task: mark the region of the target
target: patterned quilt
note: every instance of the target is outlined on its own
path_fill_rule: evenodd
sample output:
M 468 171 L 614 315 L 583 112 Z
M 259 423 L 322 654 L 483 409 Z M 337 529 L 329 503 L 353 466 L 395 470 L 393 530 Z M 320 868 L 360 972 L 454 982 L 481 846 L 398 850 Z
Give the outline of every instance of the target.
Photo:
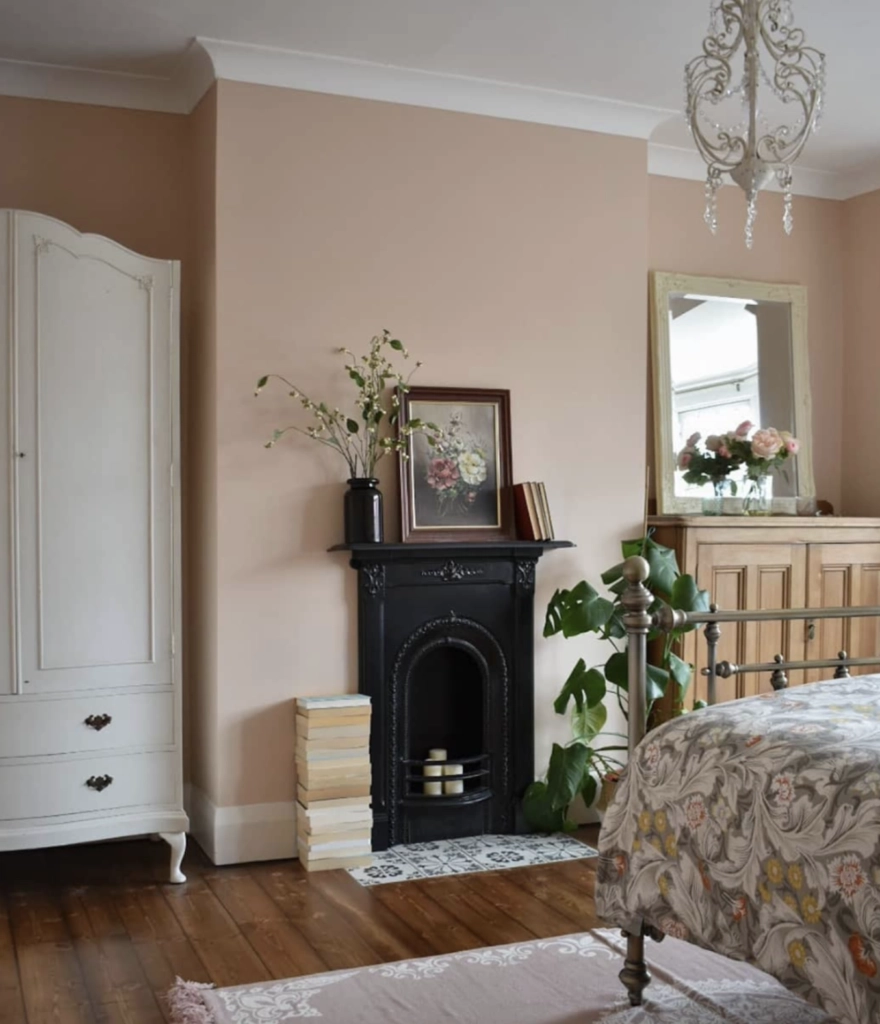
M 880 675 L 813 684 L 691 712 L 651 732 L 638 748 L 607 811 L 601 832 L 597 909 L 607 923 L 634 931 L 645 921 L 665 932 L 737 959 L 751 961 L 812 1002 L 819 1003 L 840 1024 L 880 1024 Z

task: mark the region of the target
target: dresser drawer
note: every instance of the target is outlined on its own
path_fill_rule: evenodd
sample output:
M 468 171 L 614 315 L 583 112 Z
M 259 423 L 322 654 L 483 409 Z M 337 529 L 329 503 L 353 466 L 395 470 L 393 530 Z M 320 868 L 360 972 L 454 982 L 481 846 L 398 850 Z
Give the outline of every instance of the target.
M 97 694 L 66 699 L 32 700 L 13 698 L 0 702 L 0 758 L 87 752 L 116 749 L 168 746 L 174 742 L 174 704 L 172 691 L 132 694 L 108 695 Z
M 102 814 L 114 809 L 138 806 L 170 806 L 177 800 L 176 776 L 179 770 L 180 756 L 175 751 L 158 753 L 105 755 L 83 758 L 58 758 L 50 761 L 0 765 L 0 821 L 89 813 Z

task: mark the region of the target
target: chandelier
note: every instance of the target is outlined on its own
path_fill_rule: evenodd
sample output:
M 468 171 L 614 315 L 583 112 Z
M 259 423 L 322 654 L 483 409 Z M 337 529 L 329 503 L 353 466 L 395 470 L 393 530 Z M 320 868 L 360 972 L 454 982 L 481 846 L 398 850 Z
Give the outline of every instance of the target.
M 747 248 L 752 249 L 759 191 L 776 179 L 784 194 L 783 226 L 788 235 L 792 230 L 792 167 L 816 127 L 823 103 L 825 80 L 825 55 L 806 45 L 803 31 L 793 26 L 792 0 L 712 0 L 709 29 L 700 55 L 685 65 L 687 122 L 700 153 L 707 164 L 705 221 L 713 234 L 717 232 L 717 194 L 726 173 L 744 190 L 748 203 L 745 234 Z M 739 77 L 733 66 L 741 50 L 743 54 L 743 73 Z

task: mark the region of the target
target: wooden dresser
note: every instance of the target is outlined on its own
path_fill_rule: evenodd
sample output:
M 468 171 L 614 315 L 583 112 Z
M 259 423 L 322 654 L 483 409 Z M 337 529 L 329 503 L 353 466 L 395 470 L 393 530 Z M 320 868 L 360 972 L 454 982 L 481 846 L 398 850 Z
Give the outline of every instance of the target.
M 880 519 L 857 518 L 657 516 L 648 520 L 657 541 L 676 550 L 681 572 L 692 574 L 720 608 L 729 609 L 805 608 L 880 605 Z M 718 658 L 740 663 L 769 662 L 779 652 L 789 660 L 835 657 L 841 649 L 856 657 L 877 657 L 880 672 L 880 621 L 872 619 L 841 620 L 751 623 L 723 628 Z M 718 681 L 718 700 L 723 701 L 770 690 L 769 674 L 744 676 Z M 698 672 L 705 664 L 705 643 L 701 633 L 686 637 L 683 658 L 697 666 L 696 695 L 705 699 L 705 682 Z M 790 673 L 791 686 L 832 676 L 833 670 Z

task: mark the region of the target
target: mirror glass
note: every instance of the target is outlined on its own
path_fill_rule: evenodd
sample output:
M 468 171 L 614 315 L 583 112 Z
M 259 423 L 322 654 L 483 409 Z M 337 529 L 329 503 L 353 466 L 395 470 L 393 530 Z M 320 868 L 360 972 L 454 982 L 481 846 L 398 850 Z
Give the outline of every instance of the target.
M 796 434 L 794 416 L 794 388 L 791 336 L 791 310 L 790 303 L 671 292 L 668 302 L 673 447 L 676 454 L 685 446 L 687 439 L 697 432 L 704 438 L 735 431 L 744 421 Z M 797 497 L 797 459 L 791 459 L 771 473 L 772 497 Z M 682 471 L 675 470 L 675 494 L 680 496 L 711 495 L 711 483 L 701 488 L 684 482 Z
M 771 510 L 778 513 L 806 512 L 814 501 L 809 374 L 806 331 L 807 313 L 805 287 L 712 278 L 653 271 L 651 277 L 652 343 L 655 419 L 655 475 L 659 514 L 700 513 L 704 499 L 713 496 L 712 483 L 701 486 L 687 483 L 676 458 L 693 436 L 722 438 L 746 424 L 791 433 L 800 443 L 800 451 L 770 472 Z M 742 511 L 746 472 L 742 466 L 730 478 L 735 485 L 732 512 Z

